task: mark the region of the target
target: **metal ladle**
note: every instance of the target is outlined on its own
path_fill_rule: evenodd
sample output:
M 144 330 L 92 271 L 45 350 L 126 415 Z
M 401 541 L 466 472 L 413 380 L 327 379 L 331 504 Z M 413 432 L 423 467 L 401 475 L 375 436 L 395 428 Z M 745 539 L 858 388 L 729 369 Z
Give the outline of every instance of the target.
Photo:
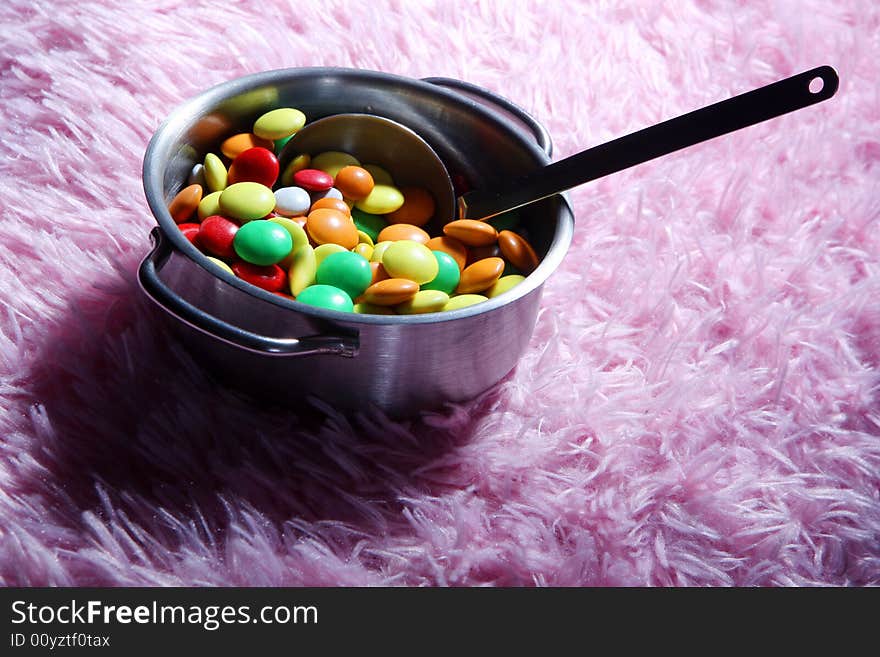
M 368 114 L 339 114 L 317 120 L 305 126 L 288 142 L 280 157 L 282 170 L 296 154 L 341 151 L 355 154 L 361 162 L 378 164 L 389 170 L 398 185 L 414 185 L 429 189 L 436 201 L 435 219 L 486 219 L 565 191 L 584 183 L 696 144 L 832 98 L 838 88 L 839 80 L 836 72 L 831 66 L 821 66 L 604 143 L 533 171 L 512 181 L 502 188 L 471 190 L 456 199 L 452 181 L 442 161 L 430 146 L 410 129 L 392 120 Z

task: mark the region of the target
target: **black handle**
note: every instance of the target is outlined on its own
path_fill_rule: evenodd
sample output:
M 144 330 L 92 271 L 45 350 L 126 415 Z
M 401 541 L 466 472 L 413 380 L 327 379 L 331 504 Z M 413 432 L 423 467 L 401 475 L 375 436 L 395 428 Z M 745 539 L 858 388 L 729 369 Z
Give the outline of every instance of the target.
M 276 338 L 260 335 L 233 325 L 209 314 L 186 301 L 168 287 L 157 272 L 171 253 L 171 243 L 158 226 L 150 234 L 155 247 L 143 260 L 138 271 L 138 279 L 140 286 L 147 296 L 163 310 L 183 322 L 204 333 L 241 349 L 267 356 L 284 357 L 295 357 L 322 354 L 352 357 L 358 355 L 358 338 L 320 335 L 297 338 Z
M 476 190 L 459 197 L 459 213 L 461 218 L 484 219 L 567 190 L 578 185 L 696 144 L 831 98 L 837 90 L 839 81 L 835 70 L 828 65 L 816 68 L 638 131 L 574 155 L 522 177 L 503 190 Z

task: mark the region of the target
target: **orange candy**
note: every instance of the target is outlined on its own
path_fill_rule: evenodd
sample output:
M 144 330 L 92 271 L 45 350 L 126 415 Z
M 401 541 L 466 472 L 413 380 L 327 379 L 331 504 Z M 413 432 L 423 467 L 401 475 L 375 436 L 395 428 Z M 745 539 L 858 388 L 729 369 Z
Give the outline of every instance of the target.
M 429 249 L 444 252 L 451 256 L 455 260 L 458 265 L 460 270 L 467 266 L 468 250 L 466 246 L 458 240 L 454 238 L 446 236 L 438 236 L 430 239 L 426 244 Z
M 375 262 L 371 261 L 370 265 L 372 273 L 371 285 L 383 280 L 390 278 L 387 272 L 380 262 Z
M 419 290 L 419 285 L 416 283 L 407 279 L 397 278 L 389 278 L 373 284 L 369 286 L 360 299 L 363 302 L 384 306 L 390 306 L 405 302 L 413 298 Z
M 168 208 L 169 212 L 176 223 L 178 224 L 187 222 L 197 210 L 198 206 L 202 199 L 203 190 L 199 184 L 192 184 L 180 191 L 172 200 Z
M 466 245 L 472 247 L 487 246 L 494 243 L 497 239 L 497 232 L 495 228 L 489 224 L 478 220 L 463 219 L 450 222 L 444 226 L 443 231 L 446 235 L 457 239 Z
M 356 227 L 349 217 L 338 210 L 327 208 L 321 208 L 311 212 L 308 216 L 306 222 L 306 230 L 310 238 L 318 245 L 330 243 L 336 244 L 348 250 L 352 249 L 357 245 L 359 240 Z
M 254 147 L 262 147 L 274 152 L 274 143 L 270 140 L 262 139 L 251 133 L 240 133 L 228 138 L 222 142 L 220 149 L 223 155 L 233 161 L 238 155 L 244 151 Z
M 481 260 L 465 268 L 461 275 L 460 281 L 456 289 L 457 294 L 463 294 L 481 292 L 492 286 L 501 276 L 504 270 L 505 264 L 503 259 L 496 257 L 489 257 Z
M 374 185 L 374 181 L 371 174 L 366 170 L 358 166 L 350 165 L 342 168 L 336 175 L 334 183 L 334 187 L 340 191 L 345 198 L 351 199 L 356 201 L 364 199 L 372 192 Z
M 335 209 L 350 217 L 351 213 L 350 207 L 341 199 L 330 197 L 324 197 L 314 202 L 309 210 L 312 211 L 324 208 Z
M 386 226 L 379 234 L 376 243 L 383 241 L 411 240 L 423 244 L 427 244 L 431 238 L 427 232 L 417 226 L 410 224 L 400 223 Z
M 501 251 L 497 243 L 486 246 L 468 248 L 468 253 L 466 267 L 482 259 L 493 257 L 498 257 L 502 255 Z
M 435 211 L 435 203 L 432 195 L 426 189 L 415 187 L 401 187 L 400 191 L 404 197 L 404 203 L 400 208 L 388 214 L 386 218 L 390 224 L 406 223 L 417 226 L 423 226 L 432 218 Z
M 538 257 L 532 246 L 522 237 L 516 233 L 508 230 L 502 230 L 498 236 L 498 245 L 502 254 L 513 266 L 524 274 L 527 275 L 537 268 L 539 261 Z

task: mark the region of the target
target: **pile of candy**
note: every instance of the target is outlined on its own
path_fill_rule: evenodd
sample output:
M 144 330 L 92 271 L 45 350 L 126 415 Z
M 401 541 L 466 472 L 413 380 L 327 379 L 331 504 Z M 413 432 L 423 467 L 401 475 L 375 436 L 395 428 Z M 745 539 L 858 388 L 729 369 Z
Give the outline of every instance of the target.
M 353 155 L 337 151 L 296 155 L 282 173 L 277 155 L 307 120 L 303 113 L 293 108 L 279 108 L 258 117 L 251 132 L 231 136 L 193 168 L 188 185 L 169 204 L 169 212 L 187 238 L 221 268 L 262 289 L 314 306 L 359 313 L 382 314 L 411 314 L 452 310 L 485 301 L 514 287 L 540 263 L 531 245 L 510 227 L 515 227 L 516 215 L 502 216 L 500 221 L 453 220 L 445 224 L 442 235 L 430 236 L 423 228 L 434 216 L 435 202 L 429 191 L 416 187 L 396 187 L 390 174 L 380 166 L 360 163 Z

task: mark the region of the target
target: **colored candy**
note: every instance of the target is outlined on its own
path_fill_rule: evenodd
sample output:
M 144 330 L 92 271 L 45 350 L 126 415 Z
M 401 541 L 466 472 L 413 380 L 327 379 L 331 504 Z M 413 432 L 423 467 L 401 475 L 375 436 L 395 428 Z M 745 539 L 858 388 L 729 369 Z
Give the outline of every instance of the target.
M 443 291 L 426 289 L 423 289 L 418 292 L 410 299 L 394 307 L 399 314 L 420 314 L 440 311 L 446 306 L 450 299 L 449 295 Z
M 404 201 L 401 207 L 387 215 L 388 222 L 392 224 L 405 223 L 423 227 L 433 216 L 435 211 L 435 203 L 433 197 L 427 190 L 416 187 L 404 187 L 400 189 L 404 197 Z
M 358 242 L 357 228 L 351 219 L 338 210 L 322 208 L 309 213 L 305 227 L 312 240 L 317 244 L 333 243 L 341 246 L 346 249 L 352 249 Z
M 196 223 L 182 223 L 177 226 L 189 242 L 196 244 L 196 242 L 200 227 L 200 225 Z
M 277 292 L 283 289 L 287 280 L 287 275 L 283 269 L 277 265 L 260 266 L 247 262 L 237 262 L 232 265 L 231 269 L 236 276 L 256 286 L 271 292 Z
M 349 251 L 344 251 L 328 255 L 317 268 L 316 279 L 317 284 L 324 284 L 333 286 L 343 290 L 352 298 L 357 298 L 370 286 L 372 275 L 369 261 L 360 255 Z
M 232 269 L 229 265 L 215 257 L 208 256 L 207 259 L 215 265 L 224 271 L 232 275 L 235 275 Z
M 236 256 L 233 244 L 234 238 L 239 229 L 238 224 L 220 215 L 214 215 L 206 218 L 201 222 L 198 239 L 199 244 L 205 251 L 221 258 L 231 259 Z
M 486 246 L 494 243 L 497 238 L 497 232 L 495 228 L 488 223 L 476 220 L 463 219 L 453 221 L 444 225 L 443 232 L 448 236 L 457 239 L 465 245 L 474 247 L 479 246 Z
M 311 166 L 316 169 L 323 171 L 333 178 L 346 166 L 359 166 L 359 161 L 353 156 L 347 153 L 336 151 L 329 151 L 318 154 L 313 158 Z
M 333 177 L 323 171 L 312 168 L 307 168 L 296 172 L 293 176 L 293 184 L 309 191 L 319 192 L 329 190 L 333 185 Z
M 311 285 L 303 290 L 295 299 L 299 302 L 310 305 L 345 312 L 349 312 L 353 311 L 353 303 L 351 299 L 343 290 L 327 285 Z
M 289 186 L 293 184 L 293 177 L 296 172 L 308 168 L 311 162 L 311 157 L 307 154 L 300 154 L 292 159 L 290 163 L 286 167 L 281 177 L 281 184 L 285 186 Z
M 368 234 L 376 242 L 379 234 L 388 224 L 386 220 L 381 216 L 367 213 L 355 207 L 349 211 L 355 224 L 358 229 Z
M 374 187 L 374 182 L 372 177 L 369 172 L 359 166 L 349 165 L 339 170 L 335 177 L 334 186 L 342 193 L 343 197 L 357 201 L 365 199 L 370 195 Z
M 226 216 L 247 221 L 261 218 L 266 216 L 275 208 L 275 198 L 271 188 L 256 182 L 240 182 L 228 186 L 221 194 L 219 201 L 220 210 Z
M 419 290 L 418 284 L 408 279 L 393 278 L 389 278 L 370 285 L 364 293 L 362 299 L 365 302 L 382 306 L 394 306 L 413 298 Z
M 389 172 L 385 169 L 378 165 L 372 164 L 362 164 L 363 168 L 370 174 L 374 181 L 374 184 L 380 184 L 394 186 L 394 182 Z
M 219 199 L 221 192 L 213 192 L 203 197 L 198 206 L 197 211 L 197 215 L 200 220 L 204 220 L 207 216 L 215 215 L 220 213 L 219 203 Z
M 279 163 L 273 151 L 260 147 L 255 147 L 242 152 L 232 161 L 228 173 L 228 184 L 234 184 L 240 182 L 256 182 L 270 188 L 275 184 L 279 173 Z
M 293 242 L 290 233 L 282 226 L 274 222 L 266 220 L 255 220 L 241 226 L 235 236 L 233 244 L 236 254 L 242 259 L 252 264 L 265 266 L 272 265 L 281 261 L 292 251 Z
M 204 165 L 204 171 L 207 188 L 212 192 L 216 192 L 224 190 L 228 183 L 228 173 L 226 168 L 221 159 L 213 153 L 209 153 L 205 156 Z
M 457 264 L 460 270 L 464 269 L 468 256 L 468 250 L 466 246 L 458 240 L 454 238 L 446 236 L 438 236 L 430 239 L 425 245 L 430 249 L 436 251 L 443 251 L 452 257 Z
M 289 217 L 306 215 L 310 209 L 311 203 L 311 199 L 308 191 L 300 187 L 291 186 L 278 189 L 274 191 L 275 201 L 275 210 L 278 214 Z
M 356 207 L 368 213 L 384 215 L 393 212 L 401 207 L 404 202 L 404 197 L 398 189 L 389 185 L 379 184 L 375 184 L 368 196 L 356 202 Z
M 195 213 L 202 198 L 202 187 L 197 184 L 193 184 L 184 188 L 174 197 L 169 205 L 168 209 L 174 221 L 178 224 L 187 222 Z
M 302 128 L 306 121 L 305 115 L 299 110 L 292 108 L 280 108 L 268 112 L 259 117 L 254 124 L 253 133 L 260 138 L 270 140 L 278 140 L 290 137 Z
M 485 296 L 477 294 L 463 294 L 450 298 L 448 303 L 444 306 L 443 311 L 451 311 L 477 304 L 489 300 Z
M 315 251 L 309 244 L 297 250 L 293 255 L 293 259 L 289 269 L 289 288 L 292 295 L 296 297 L 306 288 L 314 283 L 317 265 L 316 264 Z
M 492 286 L 502 275 L 506 263 L 501 258 L 493 257 L 481 260 L 465 268 L 462 272 L 459 284 L 455 290 L 460 294 L 464 294 L 481 292 Z
M 517 269 L 526 274 L 531 273 L 539 265 L 539 260 L 533 248 L 523 237 L 509 230 L 502 230 L 498 235 L 498 245 L 503 256 Z
M 347 204 L 342 200 L 328 195 L 313 202 L 311 206 L 310 210 L 315 210 L 325 208 L 334 209 L 339 211 L 348 216 L 351 216 L 351 210 Z
M 453 257 L 442 251 L 436 250 L 432 252 L 438 264 L 438 272 L 435 277 L 425 284 L 421 285 L 421 290 L 438 290 L 450 294 L 455 290 L 460 281 L 461 270 Z
M 488 298 L 493 298 L 508 291 L 526 279 L 521 275 L 506 275 L 498 279 L 485 293 Z
M 378 235 L 378 241 L 391 241 L 408 240 L 426 244 L 430 239 L 430 235 L 422 229 L 416 226 L 409 224 L 391 224 L 384 228 Z
M 261 138 L 251 133 L 240 133 L 225 140 L 220 147 L 221 153 L 230 160 L 234 160 L 238 155 L 244 151 L 254 147 L 260 147 L 270 149 L 274 148 L 274 143 L 270 140 Z
M 439 269 L 438 262 L 432 251 L 422 244 L 417 242 L 406 240 L 400 240 L 392 243 L 385 251 L 382 257 L 382 264 L 392 278 L 403 278 L 411 280 L 421 285 L 433 280 L 437 276 Z
M 343 253 L 348 252 L 346 249 L 339 245 L 334 243 L 325 243 L 314 248 L 316 264 L 316 268 L 320 266 L 326 258 L 335 253 Z

